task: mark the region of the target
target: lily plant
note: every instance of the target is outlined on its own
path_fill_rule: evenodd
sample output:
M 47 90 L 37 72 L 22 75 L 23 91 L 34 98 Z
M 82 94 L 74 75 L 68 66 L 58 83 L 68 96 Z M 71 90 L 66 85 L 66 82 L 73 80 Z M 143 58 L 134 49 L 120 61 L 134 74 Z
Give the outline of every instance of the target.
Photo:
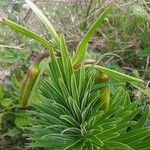
M 150 127 L 146 124 L 149 114 L 150 107 L 147 105 L 141 117 L 136 120 L 135 117 L 142 111 L 138 101 L 131 101 L 128 92 L 122 88 L 118 88 L 114 94 L 110 94 L 110 84 L 109 77 L 117 79 L 123 82 L 128 82 L 134 85 L 143 84 L 143 80 L 112 70 L 101 65 L 99 61 L 97 60 L 86 58 L 88 43 L 91 37 L 97 29 L 101 26 L 111 10 L 112 6 L 110 5 L 105 9 L 89 29 L 76 48 L 76 52 L 72 55 L 68 49 L 66 43 L 65 38 L 63 34 L 58 34 L 50 22 L 39 9 L 31 0 L 25 0 L 37 16 L 43 23 L 51 36 L 51 40 L 48 41 L 36 33 L 17 24 L 6 18 L 2 18 L 0 19 L 2 23 L 9 26 L 13 29 L 33 39 L 41 44 L 50 50 L 39 55 L 35 61 L 28 70 L 20 91 L 20 106 L 25 108 L 30 105 L 35 109 L 28 111 L 32 118 L 31 125 L 25 128 L 28 130 L 27 135 L 30 142 L 26 144 L 29 147 L 40 147 L 49 150 L 150 150 Z M 39 93 L 38 102 L 33 101 L 34 97 L 32 96 L 38 91 Z M 43 77 L 43 72 L 47 72 L 48 76 Z M 42 78 L 42 83 L 38 84 Z

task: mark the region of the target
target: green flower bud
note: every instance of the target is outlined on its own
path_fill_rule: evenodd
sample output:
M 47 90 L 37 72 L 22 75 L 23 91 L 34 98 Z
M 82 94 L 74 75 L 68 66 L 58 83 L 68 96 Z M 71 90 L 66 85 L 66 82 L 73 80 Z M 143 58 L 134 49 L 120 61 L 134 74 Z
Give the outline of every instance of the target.
M 26 75 L 24 80 L 22 84 L 20 95 L 20 99 L 19 97 L 21 107 L 26 107 L 28 105 L 30 97 L 31 94 L 35 83 L 38 76 L 40 72 L 40 63 L 43 59 L 48 57 L 50 55 L 47 53 L 43 53 L 39 55 L 35 61 L 29 68 Z

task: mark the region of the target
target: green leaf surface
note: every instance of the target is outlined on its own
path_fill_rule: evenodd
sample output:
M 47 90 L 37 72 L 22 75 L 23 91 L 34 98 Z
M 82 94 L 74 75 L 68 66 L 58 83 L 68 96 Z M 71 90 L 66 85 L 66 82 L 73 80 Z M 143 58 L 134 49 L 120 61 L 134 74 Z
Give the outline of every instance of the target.
M 60 43 L 59 42 L 59 38 L 54 28 L 50 22 L 47 18 L 38 7 L 34 4 L 32 0 L 25 0 L 26 2 L 30 7 L 36 15 L 36 16 L 40 18 L 40 19 L 43 23 L 51 35 L 53 39 L 54 37 L 55 42 L 59 45 Z
M 80 149 L 78 147 L 81 145 L 82 141 L 80 138 L 79 140 L 77 140 L 74 142 L 73 142 L 64 149 L 65 150 L 74 150 L 72 149 L 77 150 L 77 148 Z
M 46 47 L 50 48 L 52 45 L 52 43 L 51 43 L 45 39 L 40 36 L 36 33 L 30 30 L 25 28 L 18 24 L 8 19 L 2 19 L 2 21 L 1 22 L 6 25 L 18 32 L 19 32 L 33 39 L 41 44 Z
M 8 136 L 13 138 L 14 137 L 15 137 L 21 133 L 21 130 L 19 128 L 15 127 L 14 128 L 10 130 L 5 134 Z
M 87 32 L 77 47 L 76 52 L 76 54 L 73 62 L 74 64 L 78 62 L 79 61 L 84 58 L 87 50 L 87 45 L 91 37 L 96 30 L 103 24 L 104 20 L 108 14 L 111 8 L 111 6 L 108 6 L 104 11 L 99 17 L 93 24 Z
M 118 142 L 112 141 L 108 141 L 103 144 L 105 144 L 111 148 L 113 148 L 115 150 L 131 150 L 131 147 L 125 144 Z
M 4 91 L 3 86 L 0 85 L 0 98 L 1 100 L 4 96 Z
M 13 101 L 12 100 L 8 98 L 3 98 L 5 99 L 1 99 L 0 102 L 5 108 L 9 108 L 9 106 L 13 104 Z
M 98 137 L 94 136 L 92 137 L 91 138 L 91 142 L 99 146 L 103 146 L 103 141 L 101 141 Z
M 126 82 L 126 81 L 131 82 L 132 81 L 133 82 L 141 83 L 145 82 L 141 79 L 136 78 L 122 73 L 118 72 L 114 70 L 109 69 L 101 66 L 96 65 L 95 68 L 100 71 L 117 79 L 120 79 Z
M 72 117 L 67 115 L 63 115 L 59 118 L 63 120 L 64 120 L 68 123 L 74 127 L 79 127 L 79 123 Z
M 149 97 L 150 97 L 150 88 L 149 87 L 145 87 L 145 86 L 140 84 L 136 84 L 131 82 L 131 85 L 138 89 L 138 90 Z
M 23 112 L 19 112 L 16 116 L 15 119 L 15 123 L 17 127 L 21 127 L 20 128 L 28 125 L 30 121 L 28 114 L 26 112 L 22 111 Z
M 150 56 L 150 47 L 148 48 L 146 48 L 138 52 L 138 55 L 142 57 L 145 57 Z
M 150 112 L 150 106 L 148 105 L 147 104 L 146 109 L 140 120 L 139 119 L 138 123 L 133 126 L 134 129 L 137 129 L 143 127 L 148 119 Z

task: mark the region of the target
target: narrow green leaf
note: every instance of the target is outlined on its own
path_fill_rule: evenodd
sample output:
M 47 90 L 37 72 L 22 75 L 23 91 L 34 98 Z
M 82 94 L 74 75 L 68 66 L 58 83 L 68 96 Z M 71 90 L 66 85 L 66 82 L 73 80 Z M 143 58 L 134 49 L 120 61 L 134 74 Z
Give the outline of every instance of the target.
M 81 106 L 81 110 L 84 110 L 85 106 L 86 107 L 88 99 L 89 93 L 88 91 L 87 91 L 82 99 Z
M 129 114 L 133 111 L 136 111 L 137 109 L 138 103 L 139 102 L 135 101 L 130 104 L 124 107 L 123 111 L 122 109 L 120 113 L 119 112 L 114 116 L 119 117 L 124 117 Z
M 33 0 L 25 0 L 26 2 L 37 16 L 37 17 L 41 18 L 40 19 L 48 30 L 51 35 L 59 46 L 59 38 L 54 28 L 50 22 L 42 12 L 32 1 Z
M 115 130 L 114 128 L 113 131 L 114 132 L 126 129 L 128 127 L 132 126 L 136 124 L 136 121 L 130 121 L 128 122 L 123 123 L 117 125 L 119 126 L 116 126 Z
M 78 127 L 79 129 L 80 126 L 78 122 L 72 117 L 67 115 L 61 115 L 60 119 L 64 120 L 65 121 L 74 127 Z
M 83 90 L 85 89 L 83 88 L 85 84 L 85 67 L 83 65 L 80 67 L 79 74 L 79 79 L 78 86 L 79 96 L 81 99 L 83 95 L 84 98 Z
M 126 132 L 122 134 L 118 137 L 118 141 L 123 142 L 125 142 L 125 140 L 128 140 L 129 143 L 131 141 L 127 139 L 133 138 L 133 140 L 136 135 L 138 138 L 138 135 L 143 134 L 144 136 L 145 133 L 149 133 L 150 136 L 150 128 L 148 127 L 144 127 L 146 128 L 135 129 L 137 130 L 132 130 L 128 132 Z M 145 136 L 141 137 L 144 138 L 144 137 Z M 146 135 L 147 137 L 147 134 Z
M 80 146 L 82 142 L 83 144 L 83 140 L 82 139 L 78 139 L 80 140 L 75 140 L 77 141 L 73 142 L 67 146 L 64 150 L 74 150 L 72 149 L 76 150 L 79 146 L 79 144 Z
M 117 132 L 108 132 L 108 133 L 100 135 L 99 137 L 102 141 L 106 141 L 119 136 L 119 133 Z
M 71 77 L 73 73 L 73 69 L 71 59 L 69 55 L 69 54 L 66 44 L 65 39 L 63 35 L 60 36 L 60 42 L 61 54 L 62 58 L 61 56 L 62 62 L 62 72 L 64 73 L 64 77 L 62 78 L 64 78 L 64 82 L 65 82 L 68 89 L 70 90 L 71 86 Z
M 94 148 L 92 143 L 89 139 L 89 141 L 87 141 L 87 144 L 88 150 L 94 150 Z
M 66 115 L 70 115 L 71 117 L 71 114 L 68 109 L 64 106 L 58 103 L 55 103 L 55 104 L 59 110 L 60 110 Z
M 51 53 L 50 52 L 51 60 L 51 70 L 54 70 L 54 72 L 53 76 L 56 76 L 56 82 L 57 82 L 59 77 L 62 77 L 61 71 L 58 63 L 58 57 L 57 59 L 54 53 L 54 49 L 52 48 L 50 49 Z
M 19 32 L 33 39 L 38 42 L 44 46 L 49 48 L 52 47 L 52 43 L 51 43 L 34 32 L 29 30 L 30 29 L 27 29 L 16 23 L 8 19 L 2 19 L 2 21 L 1 22 L 6 25 L 10 27 L 18 32 Z
M 87 131 L 89 135 L 90 133 L 91 137 L 92 135 L 96 135 L 102 132 L 103 130 L 104 129 L 100 126 L 98 125 L 96 126 L 95 124 L 94 128 Z M 92 126 L 92 124 L 89 125 L 88 123 L 87 126 L 88 129 L 88 126 Z M 93 122 L 93 124 L 94 124 L 94 123 Z
M 34 107 L 42 113 L 48 114 L 53 116 L 57 118 L 60 116 L 61 112 L 62 111 L 58 111 L 60 110 L 53 104 L 49 106 L 43 105 L 42 106 L 39 102 L 39 104 L 36 104 Z
M 74 112 L 75 112 L 78 119 L 78 122 L 81 122 L 81 111 L 77 103 L 78 102 L 74 100 L 73 102 L 73 106 Z
M 71 88 L 72 96 L 75 101 L 78 101 L 79 97 L 77 85 L 75 76 L 76 75 L 72 74 L 71 79 Z
M 150 135 L 148 138 L 144 138 L 137 142 L 136 140 L 136 142 L 131 144 L 132 147 L 136 150 L 149 150 L 150 148 Z
M 117 102 L 120 98 L 123 94 L 124 96 L 124 91 L 122 87 L 118 87 L 120 88 L 117 88 L 114 94 L 112 95 L 109 108 L 109 111 L 111 107 L 113 109 Z
M 95 144 L 99 146 L 103 146 L 103 141 L 101 141 L 98 137 L 94 136 L 93 136 L 90 138 L 92 143 Z
M 120 98 L 116 101 L 115 105 L 111 105 L 111 108 L 110 106 L 109 111 L 112 109 L 116 109 L 120 107 L 118 106 L 123 106 L 121 107 L 125 106 L 123 104 L 125 100 L 125 96 L 124 95 L 120 95 Z M 112 106 L 113 106 L 113 107 L 112 108 Z M 113 113 L 113 112 L 112 111 L 112 113 Z
M 139 83 L 137 82 L 142 83 L 145 82 L 141 79 L 136 78 L 122 73 L 109 69 L 102 66 L 100 66 L 96 65 L 95 68 L 100 71 L 117 79 L 120 79 L 126 81 L 131 82 L 131 81 Z
M 81 134 L 81 133 L 80 129 L 73 127 L 69 128 L 67 128 L 61 132 L 61 134 L 65 134 L 69 133 L 74 134 L 79 134 L 77 135 Z
M 118 137 L 118 140 L 119 142 L 128 143 L 126 144 L 131 143 L 139 143 L 137 142 L 144 138 L 149 137 L 150 133 L 150 129 L 146 128 L 144 128 L 142 129 L 132 130 L 131 132 L 123 134 Z
M 68 57 L 69 57 L 69 53 L 67 47 L 65 40 L 65 38 L 63 34 L 60 35 L 60 39 L 61 51 L 62 56 L 63 54 L 64 59 Z
M 103 143 L 110 147 L 116 150 L 131 150 L 131 147 L 125 144 L 119 142 L 113 141 L 107 141 Z
M 141 92 L 149 97 L 150 97 L 150 88 L 148 87 L 146 87 L 140 84 L 131 83 L 132 85 L 133 86 Z
M 50 124 L 48 125 L 54 125 L 56 124 L 59 125 L 57 124 L 62 125 L 66 125 L 63 121 L 59 119 L 54 116 L 47 114 L 37 112 L 33 111 L 30 111 L 29 114 L 33 115 L 38 117 L 40 121 L 41 120 L 44 121 L 46 124 L 46 122 Z M 36 122 L 35 120 L 34 123 Z
M 35 141 L 31 143 L 30 142 L 30 146 L 29 145 L 28 143 L 27 146 L 28 144 L 28 149 L 30 147 L 31 149 L 32 146 L 32 150 L 34 148 L 40 147 L 43 147 L 44 144 L 44 148 L 53 150 L 53 148 L 54 150 L 57 146 L 59 150 L 62 150 L 61 147 L 64 142 L 65 140 L 66 142 L 66 138 L 64 141 L 64 138 L 56 138 L 56 135 L 55 137 L 49 136 L 50 137 L 46 137 L 43 139 L 39 138 L 41 139 L 33 138 L 28 139 L 31 141 Z
M 124 116 L 122 119 L 121 123 L 123 123 L 127 122 L 131 120 L 140 112 L 141 108 L 138 108 L 136 109 L 129 114 Z
M 54 85 L 54 83 L 46 81 L 47 82 L 43 82 L 43 86 L 41 87 L 40 88 L 40 93 L 44 96 L 42 97 L 46 97 L 48 100 L 47 99 L 46 104 L 50 105 L 53 103 L 51 102 L 56 102 L 61 104 L 65 104 L 63 102 L 63 97 L 60 91 L 59 92 L 59 88 L 56 88 L 58 87 Z
M 125 100 L 124 105 L 126 106 L 130 104 L 131 103 L 130 96 L 128 91 L 125 91 Z
M 97 28 L 101 26 L 104 21 L 105 18 L 108 14 L 111 8 L 111 6 L 107 7 L 106 9 L 93 24 L 90 29 L 89 29 L 85 35 L 82 40 L 77 47 L 76 52 L 76 54 L 73 62 L 74 64 L 78 62 L 79 61 L 84 58 L 87 50 L 87 45 L 90 39 L 93 34 L 97 29 Z
M 76 111 L 75 109 L 74 111 L 74 101 L 76 100 L 72 99 L 71 95 L 70 97 L 69 95 L 68 100 L 69 105 L 68 106 L 69 110 L 74 118 L 78 118 L 79 116 L 77 116 Z M 78 120 L 79 120 L 80 119 L 78 119 Z
M 65 138 L 64 135 L 52 133 L 51 134 L 47 134 L 42 136 L 41 139 L 49 139 L 50 138 L 55 139 L 59 139 L 62 140 L 60 139 L 65 140 L 67 139 L 65 135 Z
M 66 102 L 67 105 L 68 103 L 68 99 L 70 95 L 68 90 L 62 78 L 60 78 L 58 79 L 61 90 L 62 96 L 63 94 L 64 99 Z
M 137 129 L 143 127 L 148 119 L 148 117 L 150 113 L 150 106 L 148 105 L 147 104 L 146 109 L 144 113 L 141 118 L 136 125 L 133 126 L 134 129 Z

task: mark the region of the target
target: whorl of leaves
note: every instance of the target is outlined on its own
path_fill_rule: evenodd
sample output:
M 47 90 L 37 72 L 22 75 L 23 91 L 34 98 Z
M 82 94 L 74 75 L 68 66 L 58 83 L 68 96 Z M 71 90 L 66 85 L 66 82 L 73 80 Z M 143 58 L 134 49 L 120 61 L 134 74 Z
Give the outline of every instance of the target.
M 82 66 L 77 70 L 73 69 L 71 60 L 66 47 L 65 42 L 63 37 L 61 37 L 61 58 L 56 58 L 52 50 L 48 71 L 49 77 L 40 88 L 41 96 L 41 103 L 34 105 L 36 111 L 32 111 L 28 112 L 33 116 L 31 127 L 27 128 L 31 132 L 28 135 L 29 139 L 31 142 L 29 146 L 32 147 L 42 147 L 48 150 L 135 150 L 150 150 L 150 127 L 145 126 L 149 113 L 149 106 L 147 106 L 145 111 L 142 117 L 136 121 L 135 116 L 141 112 L 141 108 L 139 106 L 137 101 L 131 102 L 129 96 L 127 92 L 120 88 L 116 92 L 114 95 L 112 95 L 108 111 L 104 112 L 101 107 L 103 103 L 101 98 L 104 93 L 101 93 L 100 89 L 96 85 L 94 78 L 96 73 L 93 66 L 89 67 Z

